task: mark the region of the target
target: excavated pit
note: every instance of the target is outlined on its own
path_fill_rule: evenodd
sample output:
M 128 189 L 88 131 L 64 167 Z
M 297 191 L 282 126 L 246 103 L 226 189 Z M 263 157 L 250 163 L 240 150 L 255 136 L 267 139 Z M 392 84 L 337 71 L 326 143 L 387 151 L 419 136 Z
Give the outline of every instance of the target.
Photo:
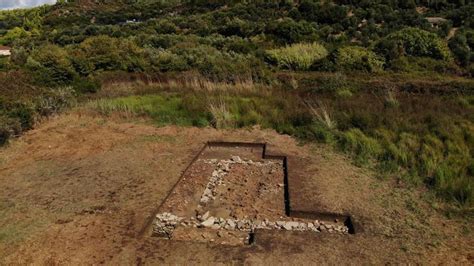
M 209 142 L 194 159 L 160 207 L 153 223 L 153 235 L 169 239 L 185 241 L 213 242 L 218 244 L 233 245 L 252 244 L 258 236 L 256 232 L 263 230 L 307 231 L 311 233 L 331 233 L 344 234 L 355 233 L 351 221 L 350 216 L 331 214 L 292 212 L 288 184 L 288 168 L 286 156 L 266 154 L 266 144 L 250 143 Z

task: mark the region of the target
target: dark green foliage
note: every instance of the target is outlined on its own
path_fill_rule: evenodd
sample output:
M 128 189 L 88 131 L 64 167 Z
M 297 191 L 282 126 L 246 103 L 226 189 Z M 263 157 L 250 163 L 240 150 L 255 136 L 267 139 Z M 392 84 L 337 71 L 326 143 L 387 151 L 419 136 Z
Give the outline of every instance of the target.
M 95 93 L 99 91 L 101 87 L 101 85 L 99 81 L 91 78 L 83 78 L 79 77 L 73 80 L 72 86 L 74 90 L 80 93 Z
M 113 70 L 141 71 L 143 64 L 141 57 L 142 49 L 137 46 L 133 41 L 126 39 L 118 39 L 103 35 L 100 36 L 92 37 L 86 39 L 76 48 L 71 51 L 73 63 L 78 72 L 82 75 L 87 75 L 96 71 Z
M 0 12 L 0 31 L 3 41 L 14 46 L 13 67 L 25 66 L 28 56 L 50 42 L 66 50 L 76 72 L 82 77 L 97 72 L 116 70 L 134 72 L 161 72 L 197 70 L 203 74 L 221 79 L 231 71 L 240 69 L 249 63 L 264 67 L 264 50 L 277 49 L 286 44 L 318 42 L 325 46 L 332 55 L 312 68 L 325 71 L 352 70 L 373 71 L 380 68 L 370 51 L 375 47 L 375 51 L 386 58 L 389 68 L 393 61 L 406 56 L 427 57 L 449 61 L 451 50 L 461 66 L 467 69 L 471 61 L 471 20 L 472 3 L 447 3 L 443 4 L 408 0 L 400 1 L 337 1 L 333 2 L 307 0 L 303 1 L 259 1 L 250 3 L 238 1 L 231 2 L 199 3 L 176 1 L 121 1 L 102 3 L 101 8 L 81 9 L 76 2 L 63 3 L 57 6 L 25 11 Z M 339 65 L 334 60 L 339 48 L 354 45 L 362 46 L 356 54 L 360 56 L 362 49 L 368 49 L 360 58 L 349 64 Z M 447 21 L 434 29 L 424 16 L 415 10 L 416 3 L 432 8 L 430 15 L 444 17 Z M 220 55 L 193 54 L 193 58 L 182 56 L 198 46 L 210 46 L 218 50 Z M 36 72 L 44 72 L 51 84 L 63 84 L 67 82 L 55 79 L 54 75 L 66 69 L 50 71 L 44 68 Z M 452 26 L 461 27 L 455 37 L 450 40 L 449 50 L 444 40 Z M 437 72 L 458 74 L 467 71 L 452 71 L 437 67 Z M 247 59 L 233 55 L 230 52 L 246 55 Z M 221 67 L 210 66 L 212 63 L 226 63 Z M 28 66 L 40 67 L 33 60 Z M 69 75 L 66 79 L 69 83 L 73 80 Z M 252 70 L 252 75 L 263 70 Z M 196 65 L 196 61 L 206 62 Z M 150 48 L 165 49 L 158 51 Z M 406 66 L 403 71 L 410 71 Z
M 27 68 L 35 78 L 36 82 L 40 84 L 53 86 L 69 84 L 72 81 L 76 74 L 68 54 L 66 50 L 56 45 L 48 44 L 33 52 L 31 56 L 27 59 L 26 66 Z
M 390 59 L 399 57 L 403 55 L 413 56 L 430 57 L 434 59 L 447 60 L 450 58 L 450 51 L 445 42 L 435 34 L 416 28 L 409 27 L 393 33 L 384 38 L 382 42 L 377 45 L 377 50 L 382 54 L 383 54 Z
M 290 18 L 285 19 L 280 21 L 276 21 L 269 24 L 267 32 L 273 35 L 275 39 L 283 43 L 288 44 L 300 42 L 305 41 L 312 41 L 317 40 L 316 30 L 314 25 L 305 21 L 297 22 Z
M 466 31 L 462 30 L 457 32 L 455 36 L 449 41 L 449 46 L 456 58 L 460 63 L 460 64 L 464 66 L 468 66 L 472 62 L 474 62 L 474 55 L 473 51 L 474 47 L 474 31 L 472 30 Z

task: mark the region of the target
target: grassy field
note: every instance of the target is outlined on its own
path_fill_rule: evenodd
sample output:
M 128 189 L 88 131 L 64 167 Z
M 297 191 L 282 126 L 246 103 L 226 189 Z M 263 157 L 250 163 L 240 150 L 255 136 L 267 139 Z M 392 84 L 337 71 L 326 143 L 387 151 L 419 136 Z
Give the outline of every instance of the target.
M 106 98 L 90 101 L 86 106 L 104 115 L 117 114 L 131 118 L 138 116 L 151 118 L 158 126 L 170 124 L 201 127 L 210 126 L 218 128 L 243 128 L 258 125 L 264 128 L 272 128 L 281 133 L 295 136 L 305 141 L 315 141 L 329 144 L 343 152 L 352 156 L 356 164 L 376 169 L 381 178 L 393 177 L 410 185 L 428 187 L 436 194 L 459 207 L 466 213 L 472 212 L 474 193 L 473 181 L 474 171 L 473 153 L 474 149 L 474 97 L 468 94 L 461 95 L 443 94 L 429 92 L 421 93 L 405 92 L 397 88 L 373 90 L 356 88 L 355 83 L 341 81 L 341 77 L 326 83 L 327 88 L 317 87 L 318 93 L 298 93 L 287 88 L 274 88 L 270 94 L 267 90 L 248 89 L 243 92 L 218 90 L 203 92 L 198 89 L 192 90 L 183 89 L 179 86 L 165 90 L 165 85 L 161 84 L 161 92 L 153 85 L 129 85 L 135 88 L 139 87 L 143 95 L 138 96 L 134 95 L 115 98 Z M 333 89 L 331 83 L 344 82 L 347 84 L 335 84 Z M 155 92 L 146 95 L 147 88 Z

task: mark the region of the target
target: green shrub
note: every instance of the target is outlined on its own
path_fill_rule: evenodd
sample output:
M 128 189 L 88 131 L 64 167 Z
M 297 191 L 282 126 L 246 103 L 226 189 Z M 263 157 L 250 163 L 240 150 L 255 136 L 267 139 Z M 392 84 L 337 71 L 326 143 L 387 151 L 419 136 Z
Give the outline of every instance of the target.
M 145 68 L 145 63 L 143 60 L 143 49 L 137 46 L 135 42 L 129 39 L 123 39 L 115 38 L 103 35 L 91 37 L 86 39 L 76 47 L 71 47 L 72 60 L 77 71 L 79 73 L 85 77 L 95 71 L 110 70 L 141 71 Z
M 301 138 L 304 139 L 311 140 L 315 140 L 321 143 L 324 143 L 331 144 L 335 142 L 335 138 L 334 134 L 331 129 L 330 129 L 325 125 L 322 123 L 316 121 L 309 125 L 310 126 L 305 126 L 297 128 L 296 135 Z
M 468 68 L 468 73 L 470 77 L 474 77 L 474 64 L 470 64 Z
M 278 67 L 283 68 L 295 70 L 309 70 L 313 64 L 327 56 L 328 52 L 325 47 L 320 44 L 316 43 L 308 44 L 303 43 L 299 43 L 284 48 L 269 50 L 267 54 L 271 61 L 276 63 Z
M 52 89 L 42 95 L 37 99 L 35 104 L 37 113 L 40 115 L 45 116 L 55 114 L 69 107 L 75 103 L 75 91 L 70 87 L 62 87 L 58 88 Z
M 12 131 L 11 133 L 11 128 L 9 118 L 5 116 L 1 115 L 0 116 L 0 146 L 1 146 L 7 143 L 9 138 L 10 138 Z
M 280 43 L 290 44 L 304 41 L 309 42 L 317 39 L 316 29 L 316 25 L 303 20 L 299 21 L 295 21 L 290 18 L 283 18 L 285 19 L 280 19 L 272 23 L 268 23 L 267 27 L 266 32 L 272 34 L 276 40 Z
M 164 50 L 148 50 L 148 59 L 150 64 L 153 71 L 159 71 L 163 72 L 172 71 L 181 71 L 188 70 L 189 66 L 187 63 L 186 59 L 182 56 L 177 55 L 171 52 Z
M 10 105 L 9 109 L 10 109 L 7 113 L 8 116 L 13 119 L 18 119 L 21 129 L 21 131 L 27 130 L 32 128 L 34 124 L 35 120 L 35 109 L 33 104 L 29 103 L 27 103 L 17 102 Z
M 338 49 L 336 57 L 336 66 L 344 70 L 360 70 L 370 72 L 379 72 L 383 70 L 384 60 L 373 52 L 368 50 L 364 47 L 352 46 L 349 46 Z
M 97 80 L 90 78 L 78 78 L 80 77 L 76 78 L 72 84 L 72 86 L 76 92 L 83 93 L 94 93 L 98 92 L 101 88 L 101 83 Z
M 9 45 L 13 43 L 14 41 L 23 39 L 27 38 L 31 36 L 31 33 L 27 31 L 21 27 L 14 27 L 6 32 L 1 38 L 0 36 L 0 44 L 5 45 Z
M 334 73 L 336 74 L 330 75 L 325 75 L 322 77 L 318 79 L 317 84 L 319 86 L 312 88 L 313 93 L 314 92 L 325 92 L 336 93 L 338 90 L 343 89 L 347 89 L 351 91 L 352 93 L 353 89 L 347 77 L 344 73 L 338 72 Z
M 51 85 L 53 86 L 70 84 L 76 75 L 76 73 L 69 58 L 69 56 L 66 50 L 58 46 L 50 44 L 48 44 L 36 50 L 32 54 L 27 60 L 26 66 L 35 78 L 36 82 L 45 85 Z
M 463 66 L 468 66 L 472 62 L 474 62 L 474 54 L 472 51 L 474 48 L 474 30 L 467 30 L 463 29 L 456 32 L 455 36 L 449 40 L 449 46 L 454 55 L 459 63 Z
M 353 96 L 353 92 L 352 92 L 351 88 L 345 87 L 341 87 L 335 91 L 336 96 L 340 97 L 341 98 L 349 98 Z
M 413 56 L 430 57 L 434 59 L 448 60 L 452 57 L 450 51 L 446 42 L 435 34 L 416 28 L 409 27 L 388 35 L 376 45 L 376 50 L 390 59 L 405 55 Z
M 179 46 L 173 47 L 170 51 L 185 59 L 189 68 L 197 69 L 203 76 L 212 80 L 232 82 L 241 79 L 247 79 L 251 78 L 255 81 L 264 81 L 268 78 L 268 74 L 263 62 L 252 55 L 247 55 L 230 52 L 223 52 L 209 45 L 202 45 L 187 47 L 187 44 L 182 44 Z

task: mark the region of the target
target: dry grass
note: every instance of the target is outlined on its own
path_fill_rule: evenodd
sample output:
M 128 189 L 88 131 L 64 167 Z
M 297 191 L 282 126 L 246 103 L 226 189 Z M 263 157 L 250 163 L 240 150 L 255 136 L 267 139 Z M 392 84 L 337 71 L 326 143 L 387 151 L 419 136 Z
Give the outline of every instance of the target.
M 217 99 L 209 101 L 209 105 L 208 103 L 210 113 L 212 114 L 213 120 L 212 122 L 217 129 L 228 128 L 233 127 L 235 123 L 231 112 L 230 112 L 228 107 L 225 101 L 222 97 L 217 98 Z
M 337 125 L 335 120 L 332 117 L 331 112 L 328 106 L 322 102 L 320 101 L 315 101 L 311 102 L 309 101 L 305 101 L 305 103 L 313 116 L 315 120 L 326 126 L 327 128 L 331 129 L 335 129 Z
M 94 97 L 103 98 L 108 98 L 121 97 L 131 95 L 141 95 L 167 91 L 179 91 L 207 93 L 226 93 L 243 95 L 270 92 L 270 86 L 262 84 L 256 83 L 250 78 L 246 79 L 241 79 L 234 82 L 215 82 L 205 78 L 197 76 L 190 77 L 179 79 L 170 79 L 159 81 L 146 81 L 114 82 L 105 84 L 100 92 Z

